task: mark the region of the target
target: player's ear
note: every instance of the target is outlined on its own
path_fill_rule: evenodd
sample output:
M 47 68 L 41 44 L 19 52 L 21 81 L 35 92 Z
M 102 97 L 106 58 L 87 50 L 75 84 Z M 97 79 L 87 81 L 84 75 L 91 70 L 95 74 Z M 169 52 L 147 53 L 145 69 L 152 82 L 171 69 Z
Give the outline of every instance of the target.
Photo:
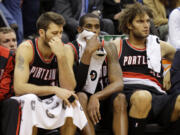
M 40 37 L 43 37 L 45 34 L 45 30 L 43 29 L 39 29 L 39 33 Z
M 131 23 L 127 23 L 127 27 L 128 29 L 132 29 L 132 24 Z
M 78 33 L 81 33 L 83 30 L 84 29 L 80 26 L 78 26 L 77 29 Z

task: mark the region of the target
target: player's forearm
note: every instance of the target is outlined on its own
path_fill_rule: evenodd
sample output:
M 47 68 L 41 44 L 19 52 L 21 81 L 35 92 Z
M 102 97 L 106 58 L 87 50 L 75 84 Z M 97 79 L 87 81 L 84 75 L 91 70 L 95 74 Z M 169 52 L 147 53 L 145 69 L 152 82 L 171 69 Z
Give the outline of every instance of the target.
M 60 56 L 62 57 L 58 57 L 58 61 L 59 75 L 60 87 L 65 88 L 70 90 L 74 90 L 75 86 L 76 88 L 76 84 L 75 77 L 73 71 L 71 67 L 67 62 L 67 57 L 65 56 Z
M 122 79 L 118 80 L 114 82 L 113 82 L 102 90 L 94 94 L 99 100 L 104 100 L 110 96 L 114 93 L 122 91 L 124 86 L 122 80 L 120 80 Z
M 84 65 L 89 65 L 90 63 L 91 58 L 92 54 L 92 52 L 90 50 L 86 49 L 85 50 L 81 58 L 81 63 L 86 64 Z
M 56 88 L 56 86 L 38 86 L 33 84 L 25 83 L 14 83 L 14 86 L 15 94 L 18 95 L 30 94 L 31 93 L 35 94 L 39 96 L 44 96 L 48 95 L 55 94 Z

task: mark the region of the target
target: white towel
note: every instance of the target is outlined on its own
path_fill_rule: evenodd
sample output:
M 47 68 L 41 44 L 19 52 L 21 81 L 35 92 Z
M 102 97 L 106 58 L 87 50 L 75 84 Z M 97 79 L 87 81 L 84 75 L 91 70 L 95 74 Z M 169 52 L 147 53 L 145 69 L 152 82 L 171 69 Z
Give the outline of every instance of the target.
M 146 47 L 147 47 L 146 52 L 147 50 L 147 58 L 148 68 L 149 68 L 156 72 L 160 73 L 161 69 L 161 49 L 159 41 L 159 38 L 157 36 L 153 35 L 149 35 L 147 38 Z
M 103 47 L 103 49 L 102 50 L 98 50 L 92 54 L 92 55 L 89 68 L 88 73 L 86 80 L 85 87 L 84 85 L 83 90 L 91 94 L 95 94 L 94 93 L 96 89 L 100 74 L 102 69 L 102 65 L 104 61 L 106 56 L 106 52 Z M 86 48 L 86 43 L 85 38 L 88 39 L 90 39 L 94 34 L 95 33 L 91 32 L 84 30 L 83 32 L 78 35 L 77 42 L 78 42 L 80 46 L 79 49 L 79 54 L 80 60 L 84 52 L 85 46 Z
M 84 32 L 79 33 L 77 37 L 77 41 L 80 45 L 79 48 L 79 56 L 81 59 L 83 52 L 84 54 L 84 50 L 86 46 L 86 42 L 85 38 L 88 39 L 92 38 L 93 35 L 95 35 L 95 33 L 85 30 L 82 31 Z
M 99 78 L 101 73 L 102 67 L 102 65 L 105 59 L 106 55 L 106 53 L 104 49 L 103 51 L 99 52 L 100 53 L 104 55 L 102 56 L 96 55 L 98 54 L 98 51 L 94 52 L 91 58 L 90 64 L 87 77 L 85 87 L 84 85 L 83 90 L 91 94 L 94 94 L 96 89 Z
M 81 129 L 86 125 L 87 121 L 86 117 L 79 102 L 77 102 L 77 107 L 73 108 L 74 107 L 68 107 L 65 109 L 64 110 L 62 104 L 63 104 L 62 100 L 56 96 L 43 100 L 39 99 L 35 94 L 28 94 L 18 97 L 12 97 L 12 98 L 17 100 L 20 102 L 22 109 L 22 116 L 21 120 L 20 133 L 19 135 L 32 135 L 32 130 L 33 126 L 45 129 L 54 129 L 63 126 L 67 117 L 72 117 L 73 121 L 73 124 L 77 126 L 77 127 Z

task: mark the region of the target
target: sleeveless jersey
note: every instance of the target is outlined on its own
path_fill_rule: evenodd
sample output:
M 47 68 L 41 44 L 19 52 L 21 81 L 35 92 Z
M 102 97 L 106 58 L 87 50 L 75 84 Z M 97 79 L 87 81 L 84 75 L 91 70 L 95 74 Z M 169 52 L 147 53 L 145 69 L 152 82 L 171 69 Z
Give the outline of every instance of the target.
M 108 68 L 107 63 L 105 60 L 102 65 L 102 66 L 99 79 L 97 85 L 95 92 L 95 93 L 99 91 L 104 89 L 109 83 L 108 76 Z M 73 41 L 71 42 L 73 43 L 68 43 L 68 45 L 72 46 L 73 50 L 74 48 L 76 63 L 77 63 L 76 65 L 78 66 L 80 58 L 79 55 L 79 45 L 77 41 L 75 40 Z
M 30 65 L 30 73 L 28 83 L 35 84 L 41 86 L 59 86 L 58 66 L 56 56 L 52 54 L 52 57 L 51 55 L 50 60 L 45 60 L 42 55 L 38 48 L 38 40 L 37 38 L 33 40 L 32 39 L 31 45 L 32 43 L 33 49 L 34 57 Z
M 160 73 L 155 72 L 151 69 L 148 68 L 147 61 L 146 48 L 142 49 L 139 49 L 134 47 L 127 41 L 129 40 L 121 40 L 120 47 L 119 58 L 119 62 L 121 66 L 123 72 L 123 76 L 124 84 L 134 84 L 139 85 L 137 84 L 154 87 L 157 91 L 155 92 L 166 93 L 162 90 L 163 78 L 163 72 L 162 67 Z

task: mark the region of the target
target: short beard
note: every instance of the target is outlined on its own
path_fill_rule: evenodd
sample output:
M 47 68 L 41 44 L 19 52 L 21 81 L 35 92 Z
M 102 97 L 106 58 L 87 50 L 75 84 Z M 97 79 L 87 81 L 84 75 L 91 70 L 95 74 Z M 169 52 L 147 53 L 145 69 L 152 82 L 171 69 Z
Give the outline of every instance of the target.
M 134 34 L 134 38 L 135 37 L 138 39 L 144 39 L 148 37 L 148 35 L 144 36 L 143 36 L 139 34 Z
M 47 37 L 46 34 L 45 32 L 45 34 L 44 45 L 50 48 L 49 43 L 47 42 L 49 42 Z

